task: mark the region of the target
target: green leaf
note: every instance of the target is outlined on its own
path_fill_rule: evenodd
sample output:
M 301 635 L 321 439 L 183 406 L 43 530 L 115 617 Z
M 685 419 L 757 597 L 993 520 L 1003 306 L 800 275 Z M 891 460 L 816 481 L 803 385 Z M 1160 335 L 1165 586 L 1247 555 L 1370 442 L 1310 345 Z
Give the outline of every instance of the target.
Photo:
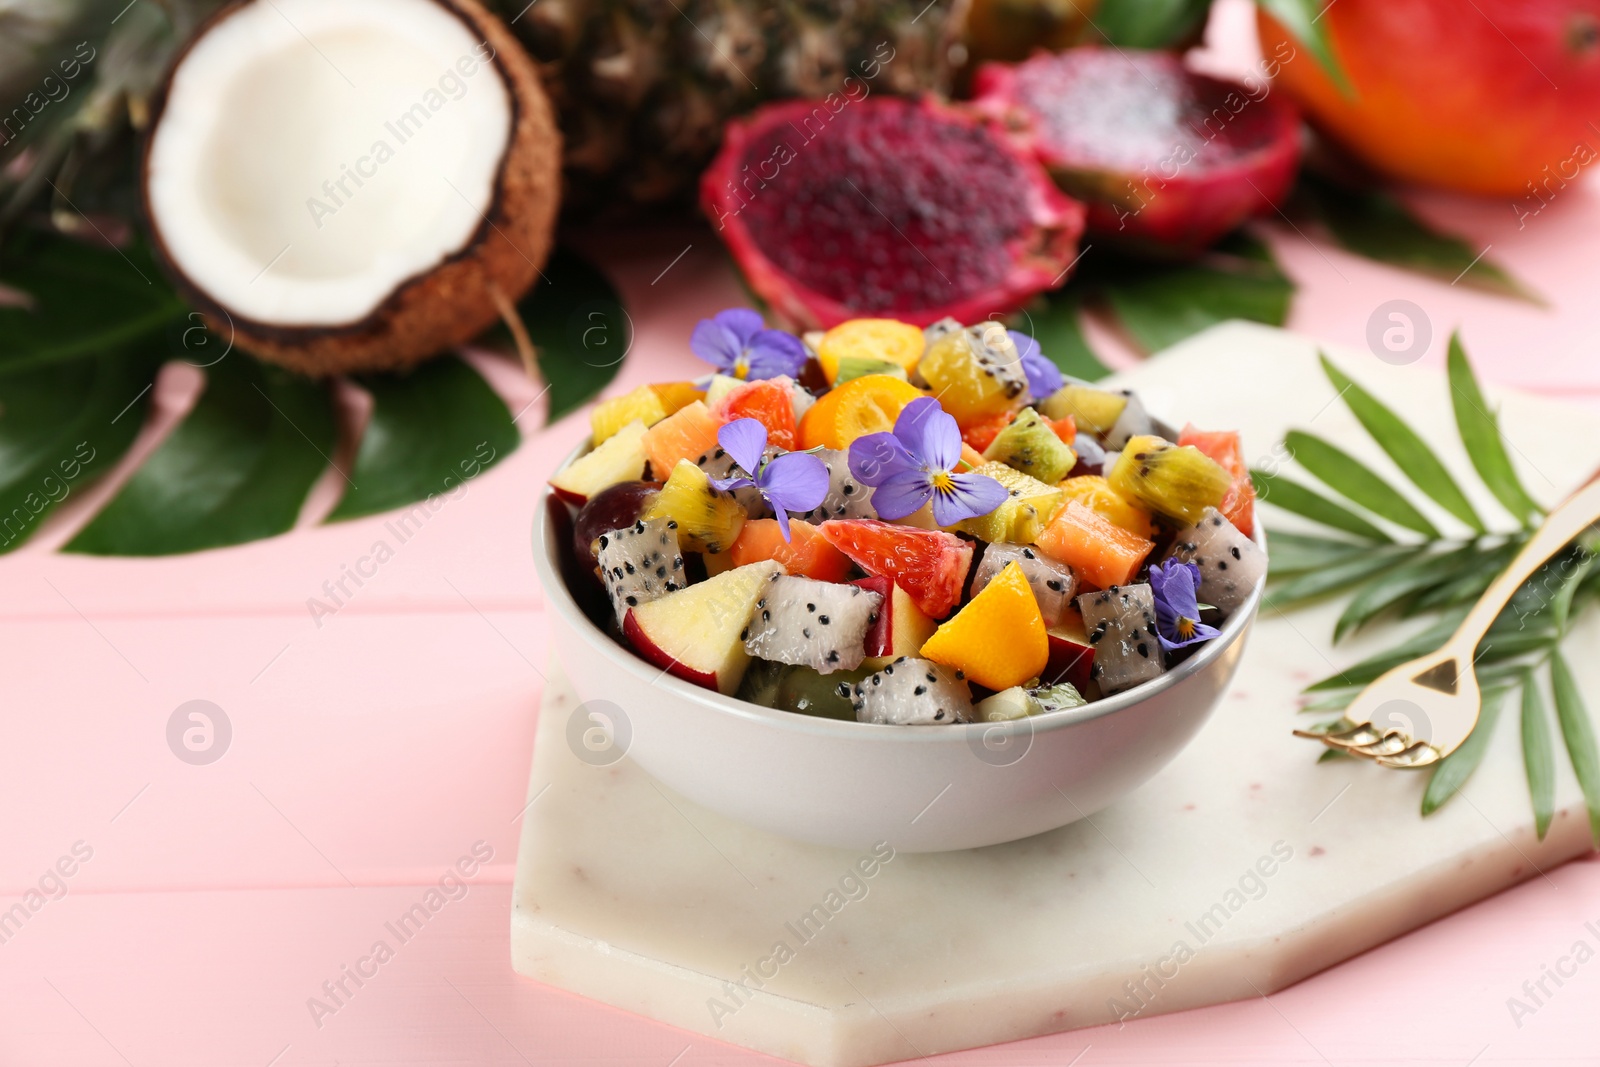
M 1452 334 L 1447 359 L 1448 374 L 1456 420 L 1462 441 L 1475 468 L 1487 487 L 1514 518 L 1525 523 L 1542 513 L 1542 509 L 1526 492 L 1509 459 L 1495 413 L 1491 413 L 1469 364 L 1458 334 Z
M 1306 692 L 1323 692 L 1368 684 L 1391 668 L 1411 659 L 1436 650 L 1452 635 L 1469 610 L 1462 608 L 1439 619 L 1436 623 L 1390 649 L 1376 654 L 1306 687 Z
M 1211 0 L 1102 0 L 1094 11 L 1093 26 L 1109 43 L 1123 48 L 1144 49 L 1163 49 L 1192 41 L 1203 26 L 1211 5 Z
M 1423 796 L 1421 812 L 1424 816 L 1432 814 L 1458 792 L 1481 762 L 1486 752 L 1509 687 L 1500 687 L 1483 691 L 1480 717 L 1472 731 L 1459 747 L 1435 766 Z
M 1133 340 L 1148 353 L 1164 349 L 1218 323 L 1238 318 L 1279 326 L 1284 323 L 1294 285 L 1275 263 L 1266 245 L 1253 237 L 1238 233 L 1197 263 L 1162 267 L 1144 266 L 1141 270 L 1099 284 L 1112 309 Z
M 1258 5 L 1275 19 L 1289 35 L 1306 47 L 1341 93 L 1346 97 L 1354 98 L 1355 92 L 1334 51 L 1331 39 L 1321 17 L 1326 9 L 1322 0 L 1257 0 Z M 1337 0 L 1327 0 L 1329 5 Z
M 1374 549 L 1360 556 L 1292 577 L 1270 589 L 1263 607 L 1280 610 L 1303 601 L 1322 596 L 1362 581 L 1396 566 L 1420 552 L 1420 548 L 1403 547 L 1387 550 Z
M 1342 372 L 1325 354 L 1319 354 L 1325 373 L 1348 407 L 1367 432 L 1413 483 L 1443 508 L 1481 534 L 1485 531 L 1485 526 L 1456 482 L 1431 448 L 1393 411 Z
M 1401 610 L 1404 616 L 1444 607 L 1451 607 L 1471 601 L 1476 601 L 1504 569 L 1523 542 L 1516 540 L 1489 550 L 1478 557 L 1475 566 L 1445 580 L 1435 587 L 1425 590 Z
M 559 246 L 544 267 L 543 276 L 516 307 L 536 351 L 539 370 L 548 385 L 548 422 L 553 423 L 599 394 L 617 375 L 632 343 L 632 323 L 614 288 L 601 272 L 566 248 Z M 501 326 L 493 334 L 502 343 L 509 336 Z
M 1270 574 L 1280 576 L 1316 569 L 1371 551 L 1371 544 L 1278 531 L 1269 531 L 1268 540 Z
M 1552 649 L 1550 656 L 1550 673 L 1555 707 L 1570 761 L 1583 793 L 1589 813 L 1592 837 L 1600 845 L 1600 755 L 1597 751 L 1594 730 L 1577 685 L 1564 658 L 1558 649 Z
M 1552 745 L 1545 706 L 1536 678 L 1530 671 L 1522 677 L 1521 736 L 1525 772 L 1535 816 L 1537 838 L 1543 841 L 1553 817 L 1555 775 Z
M 205 390 L 185 418 L 155 450 L 103 510 L 65 547 L 67 551 L 99 555 L 145 556 L 171 554 L 237 544 L 279 534 L 292 528 L 310 489 L 326 467 L 334 439 L 334 419 L 329 395 L 322 385 L 240 356 L 222 361 L 207 369 Z
M 1455 550 L 1408 561 L 1385 572 L 1364 586 L 1348 603 L 1335 626 L 1334 639 L 1336 644 L 1350 633 L 1405 598 L 1465 569 L 1476 570 L 1480 561 L 1480 555 L 1475 546 L 1469 545 Z
M 1025 315 L 1015 316 L 1013 326 L 1029 334 L 1038 342 L 1041 353 L 1053 361 L 1066 375 L 1086 381 L 1097 381 L 1109 375 L 1111 370 L 1103 364 L 1089 346 L 1080 326 L 1081 296 L 1073 289 L 1061 289 L 1045 295 L 1042 301 Z
M 1283 476 L 1253 469 L 1250 475 L 1259 499 L 1282 509 L 1328 526 L 1348 532 L 1372 541 L 1391 542 L 1391 538 L 1379 528 L 1342 506 Z
M 161 330 L 187 309 L 165 281 L 146 248 L 138 243 L 123 251 L 89 245 L 54 234 L 19 232 L 0 246 L 0 283 L 29 295 L 29 306 L 0 306 L 0 374 L 103 353 Z
M 327 521 L 351 519 L 402 507 L 448 491 L 492 465 L 515 449 L 521 440 L 506 405 L 475 369 L 454 355 L 426 362 L 405 374 L 374 375 L 358 381 L 373 397 L 374 407 L 343 496 Z
M 1330 711 L 1345 711 L 1360 692 L 1360 688 L 1346 688 L 1305 704 L 1299 710 L 1299 714 L 1320 713 Z
M 1438 530 L 1401 494 L 1364 464 L 1337 447 L 1309 433 L 1293 430 L 1286 435 L 1285 442 L 1296 461 L 1335 491 L 1377 515 L 1436 540 L 1441 536 Z
M 1297 194 L 1315 210 L 1337 242 L 1346 249 L 1373 260 L 1459 284 L 1543 305 L 1543 301 L 1476 248 L 1457 237 L 1439 232 L 1417 218 L 1396 198 L 1379 190 L 1346 188 L 1308 171 L 1303 171 Z
M 148 395 L 162 348 L 134 345 L 97 357 L 45 365 L 0 376 L 0 554 L 24 544 L 55 506 L 112 469 L 131 444 L 142 425 Z
M 1566 572 L 1561 579 L 1561 583 L 1551 604 L 1551 613 L 1556 630 L 1564 632 L 1567 627 L 1575 597 L 1600 556 L 1579 549 L 1577 553 L 1562 557 L 1562 565 Z

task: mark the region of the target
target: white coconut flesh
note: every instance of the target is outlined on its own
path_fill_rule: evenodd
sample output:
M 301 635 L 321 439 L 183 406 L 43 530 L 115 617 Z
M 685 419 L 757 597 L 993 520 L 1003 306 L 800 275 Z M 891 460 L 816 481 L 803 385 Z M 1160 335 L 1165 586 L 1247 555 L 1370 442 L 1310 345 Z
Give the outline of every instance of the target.
M 176 69 L 147 156 L 146 193 L 153 225 L 174 267 L 229 314 L 280 327 L 325 327 L 360 323 L 400 286 L 466 249 L 484 224 L 512 132 L 514 105 L 488 45 L 462 19 L 434 0 L 254 0 L 222 19 L 191 47 Z

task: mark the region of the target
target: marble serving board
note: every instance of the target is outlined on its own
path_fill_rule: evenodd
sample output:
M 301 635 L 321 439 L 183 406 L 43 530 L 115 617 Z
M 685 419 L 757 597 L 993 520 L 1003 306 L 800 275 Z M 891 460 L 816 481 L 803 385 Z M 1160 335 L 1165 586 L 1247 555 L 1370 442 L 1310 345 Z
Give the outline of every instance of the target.
M 1557 809 L 1548 837 L 1536 841 L 1522 772 L 1514 709 L 1501 716 L 1489 755 L 1457 799 L 1425 820 L 1417 814 L 1425 777 L 1345 760 L 1318 764 L 1315 744 L 1291 737 L 1303 685 L 1376 649 L 1372 637 L 1330 644 L 1336 606 L 1259 617 L 1234 686 L 1196 741 L 1150 783 L 1093 817 L 1025 841 L 954 854 L 853 853 L 786 841 L 691 805 L 623 759 L 601 766 L 580 759 L 568 725 L 578 700 L 555 666 L 543 699 L 514 892 L 511 957 L 518 973 L 708 1036 L 817 1067 L 876 1064 L 1266 994 L 1589 850 L 1588 826 L 1574 777 L 1560 754 Z M 1268 328 L 1232 323 L 1209 331 L 1117 378 L 1141 391 L 1152 411 L 1211 428 L 1240 427 L 1253 465 L 1274 463 L 1274 445 L 1290 427 L 1310 428 L 1388 473 L 1394 469 L 1365 437 L 1319 371 L 1313 342 Z M 1594 415 L 1547 400 L 1496 394 L 1516 463 L 1536 498 L 1553 503 L 1600 465 Z M 1453 432 L 1446 382 L 1438 371 L 1389 366 L 1365 351 L 1334 350 L 1329 355 L 1435 443 L 1464 486 L 1477 486 Z M 1591 709 L 1600 709 L 1600 633 L 1592 616 L 1571 638 L 1571 658 Z M 1501 514 L 1491 499 L 1468 488 L 1484 516 Z M 1292 528 L 1294 520 L 1269 512 L 1269 528 Z

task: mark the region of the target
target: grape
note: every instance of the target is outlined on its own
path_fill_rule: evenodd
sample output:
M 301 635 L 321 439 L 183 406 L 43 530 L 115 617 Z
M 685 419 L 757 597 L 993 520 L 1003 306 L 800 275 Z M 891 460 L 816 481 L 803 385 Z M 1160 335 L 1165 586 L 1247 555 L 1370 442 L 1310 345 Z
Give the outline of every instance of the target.
M 589 499 L 577 513 L 573 531 L 573 546 L 578 559 L 590 573 L 597 564 L 596 541 L 602 534 L 636 523 L 661 487 L 661 482 L 641 481 L 628 481 L 611 486 Z

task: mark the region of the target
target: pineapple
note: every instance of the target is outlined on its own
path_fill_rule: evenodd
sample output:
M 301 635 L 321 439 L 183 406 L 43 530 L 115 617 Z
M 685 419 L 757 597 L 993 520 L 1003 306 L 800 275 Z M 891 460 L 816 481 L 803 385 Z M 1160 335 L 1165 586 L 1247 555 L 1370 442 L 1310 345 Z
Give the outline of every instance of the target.
M 600 402 L 591 413 L 592 444 L 599 445 L 623 427 L 636 420 L 648 427 L 656 424 L 703 395 L 690 383 L 667 383 L 641 386 L 625 394 Z
M 1008 490 L 1009 498 L 991 513 L 962 521 L 949 529 L 969 534 L 984 541 L 1022 544 L 1030 544 L 1040 535 L 1062 498 L 1062 491 L 999 462 L 987 462 L 974 469 L 971 473 L 989 476 L 999 482 Z
M 1207 508 L 1218 507 L 1232 485 L 1232 477 L 1220 465 L 1192 446 L 1177 446 L 1157 436 L 1141 435 L 1130 439 L 1107 479 L 1110 488 L 1123 497 L 1147 509 L 1188 525 L 1197 522 Z
M 686 550 L 713 554 L 725 552 L 737 537 L 747 516 L 746 510 L 731 495 L 712 488 L 706 472 L 689 460 L 680 460 L 647 511 L 640 517 L 646 522 L 659 518 L 675 521 L 680 545 Z
M 944 408 L 963 426 L 1002 414 L 1018 406 L 1027 390 L 1027 383 L 1016 348 L 1004 330 L 989 323 L 943 332 L 932 338 L 916 369 Z
M 719 145 L 725 121 L 765 101 L 790 97 L 858 99 L 869 93 L 949 92 L 953 64 L 966 56 L 957 44 L 965 29 L 966 0 L 928 5 L 926 0 L 890 0 L 866 5 L 847 0 L 766 3 L 759 0 L 538 0 L 494 0 L 493 5 L 538 61 L 545 86 L 558 110 L 564 143 L 564 208 L 582 215 L 631 204 L 688 202 L 699 176 Z

